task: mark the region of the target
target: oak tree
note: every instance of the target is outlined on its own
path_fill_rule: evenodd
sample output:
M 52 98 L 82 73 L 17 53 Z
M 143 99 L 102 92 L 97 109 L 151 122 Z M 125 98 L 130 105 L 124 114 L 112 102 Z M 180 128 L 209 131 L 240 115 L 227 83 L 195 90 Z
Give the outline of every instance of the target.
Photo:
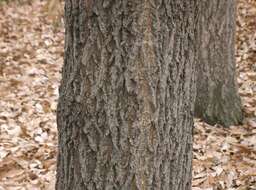
M 61 190 L 154 190 L 191 190 L 193 110 L 193 105 L 195 97 L 195 81 L 194 76 L 195 64 L 197 57 L 198 15 L 200 8 L 198 0 L 77 0 L 65 0 L 65 54 L 57 115 L 58 135 L 59 143 L 58 152 L 56 189 Z
M 201 0 L 202 8 L 202 15 L 200 18 L 201 36 L 200 45 L 199 60 L 197 64 L 196 74 L 197 78 L 197 94 L 195 106 L 195 115 L 210 124 L 220 124 L 225 126 L 236 125 L 241 123 L 243 119 L 241 101 L 238 92 L 236 79 L 235 48 L 235 26 L 236 0 L 213 0 L 215 1 Z

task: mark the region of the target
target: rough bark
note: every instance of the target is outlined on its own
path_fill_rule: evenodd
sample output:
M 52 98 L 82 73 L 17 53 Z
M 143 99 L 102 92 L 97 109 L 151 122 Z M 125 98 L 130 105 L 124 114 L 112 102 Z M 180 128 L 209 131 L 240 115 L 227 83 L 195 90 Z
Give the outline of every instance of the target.
M 196 58 L 196 44 L 198 12 L 198 0 L 164 0 L 114 0 L 110 1 L 94 0 L 65 0 L 65 7 L 65 58 L 58 106 L 57 117 L 59 140 L 56 190 L 63 190 L 168 190 L 191 190 L 193 110 L 195 94 L 194 83 L 194 70 Z
M 235 67 L 235 22 L 236 0 L 212 0 L 214 1 L 203 0 L 202 3 L 203 16 L 201 18 L 201 30 L 202 32 L 200 56 L 197 66 L 197 94 L 195 108 L 195 116 L 199 117 L 210 124 L 221 124 L 225 126 L 236 125 L 241 123 L 243 118 L 242 115 L 241 101 L 238 93 L 236 81 Z

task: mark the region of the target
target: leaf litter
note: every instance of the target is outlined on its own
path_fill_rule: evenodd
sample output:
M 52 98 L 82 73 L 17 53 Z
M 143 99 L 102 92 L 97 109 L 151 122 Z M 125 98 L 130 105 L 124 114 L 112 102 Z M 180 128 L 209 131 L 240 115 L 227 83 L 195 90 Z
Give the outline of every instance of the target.
M 50 190 L 54 189 L 57 151 L 56 111 L 61 67 L 63 62 L 64 38 L 64 33 L 61 8 L 63 4 L 57 5 L 58 1 L 54 0 L 48 2 L 36 0 L 34 1 L 14 1 L 0 4 L 0 112 L 0 190 L 38 190 L 45 189 Z M 256 184 L 256 18 L 256 0 L 239 0 L 237 8 L 237 37 L 236 41 L 237 49 L 236 57 L 237 61 L 237 73 L 239 90 L 242 100 L 244 113 L 246 117 L 243 125 L 226 128 L 219 126 L 211 126 L 196 119 L 195 124 L 193 171 L 193 190 L 256 190 Z M 53 13 L 57 6 L 58 14 Z

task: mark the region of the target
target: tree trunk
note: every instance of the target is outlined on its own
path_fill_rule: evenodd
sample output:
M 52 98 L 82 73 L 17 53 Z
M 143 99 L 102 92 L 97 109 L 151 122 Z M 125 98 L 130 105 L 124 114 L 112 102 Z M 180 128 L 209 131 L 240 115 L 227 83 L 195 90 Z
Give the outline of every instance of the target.
M 195 95 L 194 82 L 194 70 L 196 58 L 197 21 L 199 8 L 198 4 L 199 0 L 174 0 L 170 1 L 148 0 L 121 0 L 116 1 L 86 0 L 74 1 L 66 0 L 65 7 L 65 24 L 66 28 L 65 43 L 65 58 L 58 107 L 57 118 L 59 141 L 56 190 L 63 190 L 161 190 L 191 190 L 192 135 L 193 123 L 193 106 Z
M 238 94 L 236 80 L 235 67 L 235 24 L 236 0 L 211 0 L 213 1 L 204 0 L 202 2 L 203 6 L 202 10 L 204 10 L 200 26 L 202 32 L 201 45 L 199 59 L 196 70 L 197 70 L 197 94 L 195 108 L 195 115 L 210 124 L 221 124 L 225 126 L 236 125 L 241 123 L 243 118 L 240 98 Z

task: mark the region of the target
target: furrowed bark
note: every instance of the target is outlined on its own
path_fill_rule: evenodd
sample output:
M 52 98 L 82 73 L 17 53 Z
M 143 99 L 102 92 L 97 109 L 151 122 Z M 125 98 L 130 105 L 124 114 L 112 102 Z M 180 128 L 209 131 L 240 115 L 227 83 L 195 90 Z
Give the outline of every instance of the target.
M 148 0 L 125 0 L 119 1 L 83 0 L 77 1 L 65 0 L 65 24 L 66 28 L 65 45 L 65 58 L 58 106 L 57 117 L 59 140 L 56 189 L 61 190 L 154 190 L 191 190 L 193 110 L 195 91 L 194 69 L 197 56 L 198 17 L 199 5 L 199 0 L 174 0 L 170 1 Z

